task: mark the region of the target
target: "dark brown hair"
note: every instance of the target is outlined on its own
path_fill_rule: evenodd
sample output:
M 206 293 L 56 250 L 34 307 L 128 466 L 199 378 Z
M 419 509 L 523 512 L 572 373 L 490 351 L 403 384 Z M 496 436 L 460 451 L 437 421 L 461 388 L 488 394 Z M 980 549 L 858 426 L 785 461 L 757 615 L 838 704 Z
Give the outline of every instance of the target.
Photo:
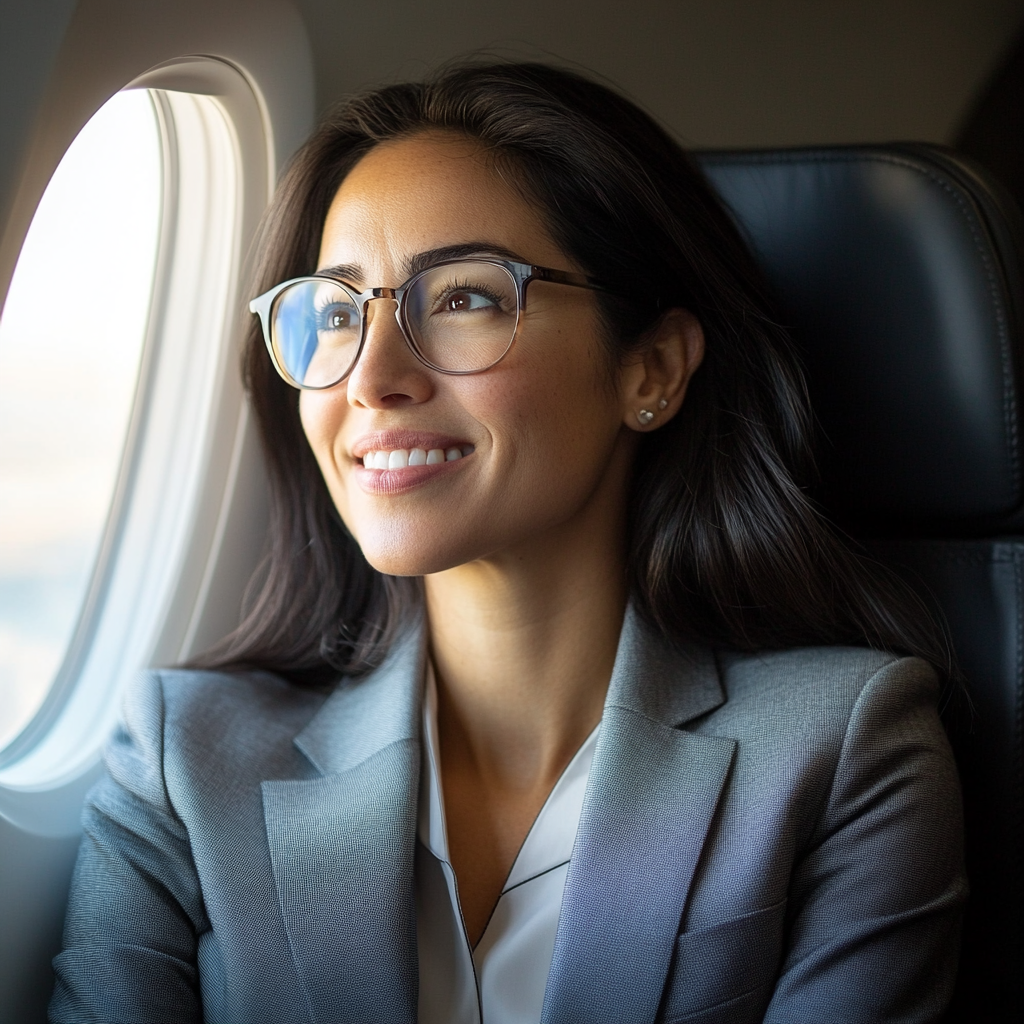
M 632 598 L 641 613 L 670 638 L 748 650 L 824 644 L 861 644 L 923 656 L 944 669 L 948 656 L 923 610 L 891 576 L 841 542 L 805 493 L 811 474 L 811 420 L 804 382 L 787 335 L 777 322 L 761 275 L 727 212 L 688 156 L 649 116 L 616 93 L 573 72 L 531 63 L 471 63 L 448 67 L 424 82 L 391 86 L 351 98 L 330 114 L 293 159 L 265 219 L 258 245 L 252 295 L 314 270 L 327 210 L 341 182 L 360 157 L 378 143 L 429 130 L 455 132 L 478 141 L 522 194 L 541 209 L 555 242 L 585 272 L 650 302 L 600 296 L 609 340 L 622 353 L 642 343 L 663 309 L 682 306 L 698 316 L 706 335 L 706 355 L 676 419 L 643 437 L 638 453 L 630 508 L 629 569 Z M 298 393 L 276 376 L 253 321 L 245 354 L 245 377 L 262 434 L 270 482 L 271 520 L 268 553 L 251 586 L 248 612 L 238 630 L 196 662 L 211 667 L 261 667 L 300 683 L 323 684 L 378 664 L 401 621 L 420 601 L 419 581 L 384 576 L 370 567 L 338 516 L 302 431 L 298 415 Z

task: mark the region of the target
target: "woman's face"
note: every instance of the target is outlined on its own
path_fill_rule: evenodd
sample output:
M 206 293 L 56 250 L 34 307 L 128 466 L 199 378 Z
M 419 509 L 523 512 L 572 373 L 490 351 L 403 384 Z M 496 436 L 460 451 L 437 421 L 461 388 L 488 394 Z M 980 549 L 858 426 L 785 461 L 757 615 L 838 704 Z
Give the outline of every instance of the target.
M 302 423 L 339 513 L 372 565 L 388 574 L 420 576 L 478 560 L 515 559 L 595 520 L 594 503 L 623 505 L 635 434 L 624 427 L 628 415 L 618 370 L 608 355 L 593 291 L 535 280 L 531 283 L 515 343 L 502 361 L 484 372 L 459 377 L 428 369 L 409 349 L 397 324 L 391 299 L 369 302 L 365 345 L 355 369 L 344 382 L 326 391 L 304 391 L 299 402 Z M 325 222 L 318 268 L 345 268 L 341 278 L 357 289 L 400 286 L 411 276 L 413 261 L 436 250 L 469 245 L 472 251 L 565 270 L 578 270 L 553 242 L 538 211 L 502 180 L 475 142 L 456 136 L 428 134 L 378 145 L 354 167 L 335 196 Z M 454 460 L 392 469 L 367 468 L 363 461 L 368 452 L 412 452 L 461 452 Z

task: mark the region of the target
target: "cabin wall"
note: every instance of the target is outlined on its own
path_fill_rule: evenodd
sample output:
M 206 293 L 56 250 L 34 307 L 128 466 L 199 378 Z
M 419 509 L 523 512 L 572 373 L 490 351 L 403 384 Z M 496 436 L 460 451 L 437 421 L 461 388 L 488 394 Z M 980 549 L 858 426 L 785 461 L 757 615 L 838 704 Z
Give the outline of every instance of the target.
M 962 115 L 1024 22 L 1022 0 L 557 0 L 518 0 L 514 3 L 474 0 L 390 0 L 368 4 L 344 4 L 334 0 L 297 0 L 308 24 L 315 57 L 318 100 L 322 109 L 349 91 L 384 82 L 417 78 L 437 62 L 483 48 L 503 55 L 575 63 L 607 78 L 669 126 L 686 143 L 700 147 L 761 147 L 902 140 L 950 142 Z

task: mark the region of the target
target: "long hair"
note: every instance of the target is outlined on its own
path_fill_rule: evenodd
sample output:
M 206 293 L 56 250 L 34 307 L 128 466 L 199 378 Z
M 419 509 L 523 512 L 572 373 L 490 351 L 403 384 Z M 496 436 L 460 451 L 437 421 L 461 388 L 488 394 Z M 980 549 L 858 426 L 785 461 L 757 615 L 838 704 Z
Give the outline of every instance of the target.
M 683 306 L 698 318 L 706 335 L 706 354 L 677 417 L 640 440 L 630 497 L 628 566 L 631 597 L 641 614 L 671 639 L 750 650 L 825 644 L 858 644 L 919 655 L 946 669 L 949 655 L 922 607 L 896 579 L 846 545 L 817 511 L 806 491 L 812 481 L 811 418 L 804 381 L 787 334 L 778 324 L 764 280 L 726 210 L 689 157 L 650 117 L 620 95 L 573 72 L 535 63 L 469 63 L 446 68 L 425 82 L 390 86 L 353 97 L 329 114 L 291 163 L 261 227 L 251 294 L 315 270 L 325 216 L 338 187 L 356 162 L 378 143 L 432 130 L 476 139 L 508 181 L 542 212 L 554 240 L 586 274 L 658 302 L 631 302 L 604 293 L 599 298 L 609 344 L 621 355 L 642 344 L 664 309 Z M 243 371 L 261 433 L 269 475 L 271 513 L 268 552 L 250 587 L 247 610 L 239 629 L 194 663 L 223 668 L 260 667 L 312 686 L 366 671 L 379 663 L 403 620 L 421 601 L 419 580 L 384 576 L 369 566 L 339 518 L 299 423 L 298 392 L 277 377 L 265 352 L 259 326 L 254 321 L 247 337 Z

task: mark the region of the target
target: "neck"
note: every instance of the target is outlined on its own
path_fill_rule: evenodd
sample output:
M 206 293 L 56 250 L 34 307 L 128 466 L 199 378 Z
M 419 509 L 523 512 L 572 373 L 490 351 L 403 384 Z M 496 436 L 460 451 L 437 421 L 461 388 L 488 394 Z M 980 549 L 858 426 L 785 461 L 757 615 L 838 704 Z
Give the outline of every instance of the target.
M 507 791 L 546 790 L 555 780 L 600 719 L 616 652 L 627 596 L 622 524 L 613 519 L 604 523 L 572 524 L 530 541 L 528 548 L 425 577 L 431 651 L 438 682 L 440 731 L 444 761 L 458 760 L 467 769 Z

